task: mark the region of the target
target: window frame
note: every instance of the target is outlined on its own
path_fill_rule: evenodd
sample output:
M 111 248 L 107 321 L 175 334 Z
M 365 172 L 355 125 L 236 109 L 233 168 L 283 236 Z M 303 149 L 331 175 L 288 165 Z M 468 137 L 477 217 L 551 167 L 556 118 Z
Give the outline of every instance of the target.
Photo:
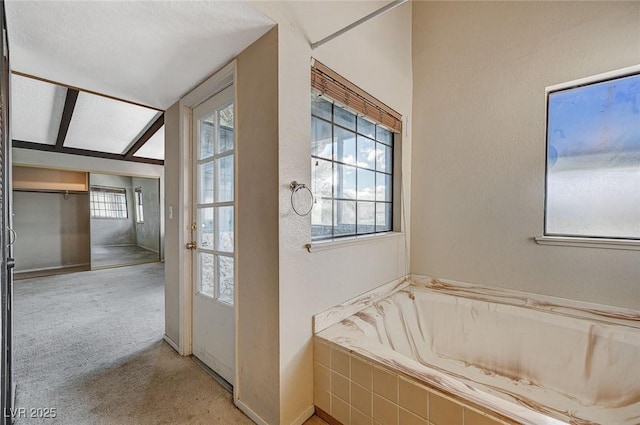
M 331 120 L 315 114 L 312 107 L 310 115 L 310 121 L 317 120 L 329 125 L 331 130 L 331 158 L 322 157 L 311 152 L 310 159 L 326 161 L 331 164 L 331 177 L 332 181 L 330 198 L 322 198 L 331 202 L 331 234 L 315 236 L 311 234 L 311 243 L 341 242 L 345 240 L 357 238 L 369 239 L 369 238 L 394 233 L 397 219 L 396 179 L 401 178 L 397 165 L 398 147 L 401 139 L 400 134 L 370 117 L 356 111 L 325 95 L 321 95 L 317 90 L 311 88 L 311 104 L 314 96 L 319 97 L 331 104 Z M 378 144 L 388 149 L 391 155 L 391 159 L 384 161 L 390 164 L 390 170 L 378 170 L 378 164 L 377 157 L 374 158 L 374 168 L 363 167 L 358 164 L 358 140 L 361 136 L 374 143 L 374 151 L 378 149 Z M 355 174 L 355 198 L 338 197 L 336 193 L 336 169 L 337 165 L 352 167 Z M 336 234 L 336 201 L 354 202 L 354 232 L 345 234 Z M 354 134 L 355 158 L 355 163 L 348 163 L 336 158 L 334 150 L 337 129 Z M 371 171 L 374 177 L 374 199 L 358 199 L 358 170 Z M 360 232 L 358 221 L 358 204 L 363 202 L 373 203 L 373 231 Z M 377 180 L 378 174 L 390 177 L 388 200 L 377 200 Z M 355 124 L 353 129 L 336 122 L 335 108 L 347 111 L 355 116 Z M 383 230 L 377 230 L 377 208 L 379 204 L 388 206 L 389 212 L 389 221 Z M 361 120 L 365 120 L 374 125 L 375 131 L 373 137 L 358 130 Z M 378 139 L 378 128 L 383 129 L 390 134 L 391 139 L 389 143 Z M 313 136 L 313 129 L 311 129 L 311 144 L 310 149 L 314 143 Z M 312 180 L 311 188 L 315 195 L 314 181 Z
M 546 87 L 545 92 L 545 109 L 544 178 L 543 209 L 542 234 L 533 238 L 537 244 L 608 249 L 640 250 L 640 238 L 619 237 L 575 235 L 547 232 L 548 210 L 548 188 L 549 166 L 549 104 L 550 96 L 554 93 L 588 86 L 633 76 L 640 76 L 640 65 L 616 70 Z
M 142 187 L 138 187 L 134 189 L 134 195 L 135 215 L 137 224 L 144 224 L 144 201 Z

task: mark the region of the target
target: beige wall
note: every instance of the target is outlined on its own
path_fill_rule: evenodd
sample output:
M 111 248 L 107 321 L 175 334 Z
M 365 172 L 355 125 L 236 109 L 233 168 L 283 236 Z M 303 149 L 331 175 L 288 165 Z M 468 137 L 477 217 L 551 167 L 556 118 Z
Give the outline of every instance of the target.
M 289 183 L 292 179 L 309 184 L 311 175 L 310 156 L 310 57 L 314 57 L 403 114 L 408 115 L 411 109 L 411 4 L 406 4 L 311 52 L 309 41 L 316 41 L 382 6 L 387 2 L 341 2 L 338 9 L 332 2 L 256 2 L 256 6 L 279 24 L 279 199 L 279 247 L 280 281 L 279 287 L 280 349 L 280 424 L 299 423 L 311 410 L 313 399 L 312 315 L 403 275 L 405 268 L 404 238 L 379 239 L 358 245 L 309 254 L 303 246 L 310 241 L 310 217 L 298 217 L 291 209 Z M 404 162 L 405 194 L 409 191 L 410 163 Z M 411 139 L 409 134 L 404 139 L 404 158 L 409 159 Z
M 185 267 L 190 269 L 190 261 L 185 266 L 185 255 L 183 247 L 186 224 L 190 220 L 184 216 L 181 206 L 186 202 L 184 190 L 185 183 L 183 177 L 184 148 L 181 136 L 183 129 L 181 123 L 180 105 L 178 101 L 165 112 L 165 213 L 166 218 L 165 223 L 165 335 L 174 343 L 181 346 L 182 326 L 181 315 L 181 300 L 180 286 L 184 284 Z M 171 217 L 168 212 L 169 207 L 173 211 Z M 190 352 L 189 346 L 185 354 Z
M 20 272 L 76 266 L 90 266 L 90 217 L 88 193 L 71 193 L 67 195 L 63 193 L 32 192 L 14 191 L 12 210 L 14 212 L 13 225 L 16 235 L 14 247 L 15 271 Z
M 237 301 L 237 400 L 269 424 L 277 424 L 279 420 L 279 325 L 278 204 L 278 29 L 274 28 L 245 50 L 237 58 L 236 71 L 237 161 L 237 211 L 236 216 L 237 276 L 236 281 Z
M 638 308 L 640 304 L 638 252 L 630 251 L 538 245 L 531 238 L 542 234 L 545 160 L 545 87 L 556 84 L 637 64 L 640 60 L 640 3 L 634 2 L 519 2 L 501 3 L 415 2 L 413 20 L 413 62 L 414 72 L 413 167 L 411 271 L 415 273 L 626 307 Z

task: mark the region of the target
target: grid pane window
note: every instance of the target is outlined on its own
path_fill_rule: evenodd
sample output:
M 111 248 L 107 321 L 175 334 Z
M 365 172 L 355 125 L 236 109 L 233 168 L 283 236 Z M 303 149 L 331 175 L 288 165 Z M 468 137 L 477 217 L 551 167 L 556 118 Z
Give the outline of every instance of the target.
M 90 202 L 91 218 L 109 218 L 124 219 L 128 218 L 126 193 L 126 189 L 122 188 L 110 188 L 93 186 L 90 191 Z
M 320 97 L 312 91 L 311 100 L 311 116 L 312 137 L 311 144 L 312 190 L 316 201 L 311 214 L 313 240 L 387 232 L 392 230 L 393 144 L 393 132 L 336 104 L 325 97 Z

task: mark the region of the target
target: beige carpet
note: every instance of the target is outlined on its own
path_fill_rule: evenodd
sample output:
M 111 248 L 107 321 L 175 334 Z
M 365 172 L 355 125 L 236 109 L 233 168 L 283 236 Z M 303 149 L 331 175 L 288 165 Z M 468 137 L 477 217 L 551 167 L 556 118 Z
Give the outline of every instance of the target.
M 15 424 L 108 425 L 167 424 L 253 424 L 250 420 L 232 404 L 231 395 L 192 360 L 179 355 L 161 339 L 164 327 L 163 298 L 163 265 L 157 263 L 128 267 L 25 280 L 15 283 L 14 316 L 14 349 L 15 377 L 18 387 L 16 407 L 29 408 L 56 408 L 56 419 L 18 418 Z M 324 424 L 318 417 L 308 420 L 307 425 Z

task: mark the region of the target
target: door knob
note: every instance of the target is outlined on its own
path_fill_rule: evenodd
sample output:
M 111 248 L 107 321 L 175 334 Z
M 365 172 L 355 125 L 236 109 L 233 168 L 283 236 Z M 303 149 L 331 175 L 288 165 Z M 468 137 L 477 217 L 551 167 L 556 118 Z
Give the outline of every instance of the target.
M 194 241 L 187 243 L 186 246 L 187 249 L 194 250 L 198 248 L 198 245 L 196 241 Z

